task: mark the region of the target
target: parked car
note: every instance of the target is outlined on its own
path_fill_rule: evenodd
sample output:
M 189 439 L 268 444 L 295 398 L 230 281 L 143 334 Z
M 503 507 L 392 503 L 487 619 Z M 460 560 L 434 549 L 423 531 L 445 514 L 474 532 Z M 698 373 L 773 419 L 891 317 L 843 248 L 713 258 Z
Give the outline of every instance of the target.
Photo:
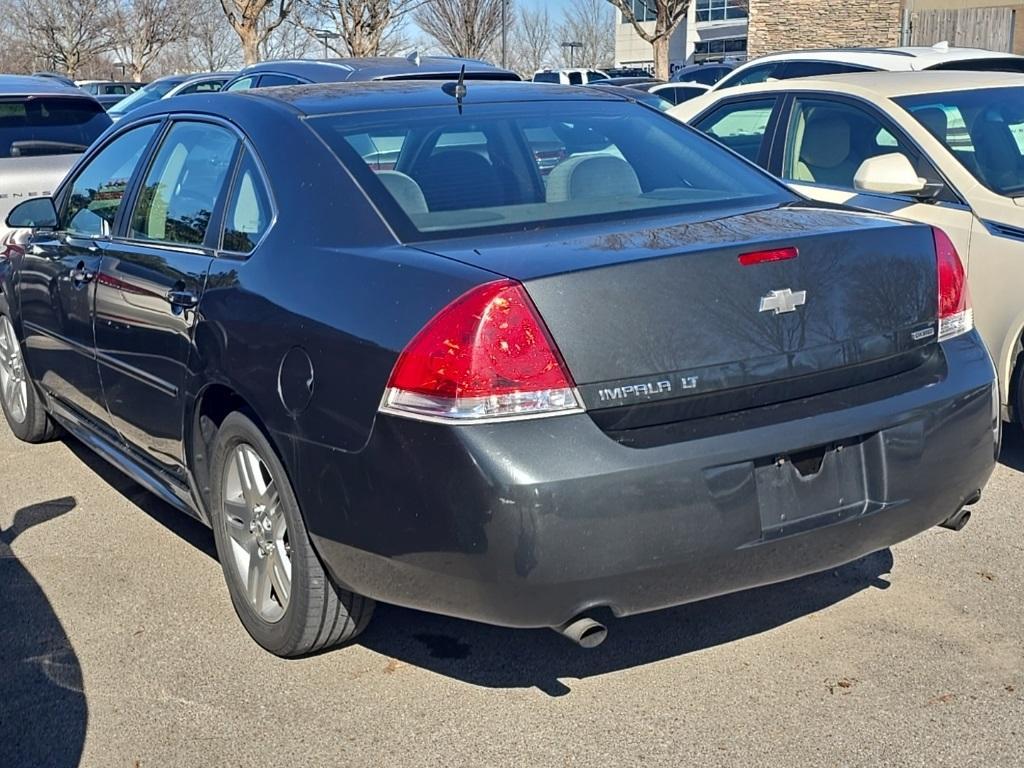
M 68 86 L 56 79 L 22 76 L 0 75 L 0 219 L 5 218 L 11 207 L 27 198 L 50 195 L 77 158 L 112 122 L 95 99 L 73 86 Z
M 804 50 L 791 51 L 763 56 L 746 62 L 715 84 L 712 90 L 717 90 L 768 81 L 867 71 L 898 71 L 943 70 L 1024 72 L 1024 56 L 980 49 L 951 47 L 945 41 L 929 47 L 859 48 Z
M 584 85 L 595 82 L 609 79 L 608 75 L 600 70 L 584 68 L 564 68 L 560 69 L 543 69 L 536 72 L 533 77 L 533 82 L 566 85 Z
M 224 87 L 225 92 L 279 86 L 328 82 L 438 79 L 455 80 L 464 70 L 464 80 L 521 81 L 520 76 L 509 70 L 499 68 L 479 60 L 440 56 L 421 56 L 414 54 L 409 57 L 375 57 L 316 60 L 290 60 L 262 62 L 246 68 Z
M 974 313 L 979 330 L 994 358 L 1001 386 L 1003 414 L 1024 423 L 1024 308 L 1016 280 L 1024 277 L 1024 84 L 1017 74 L 979 72 L 926 72 L 922 73 L 865 73 L 746 86 L 715 93 L 713 101 L 694 107 L 692 102 L 672 112 L 779 176 L 800 193 L 814 199 L 874 210 L 942 227 L 964 257 L 975 301 Z
M 211 524 L 231 597 L 243 624 L 262 647 L 283 656 L 303 654 L 352 639 L 366 626 L 375 599 L 511 627 L 553 627 L 584 647 L 600 643 L 606 631 L 592 611 L 634 614 L 835 567 L 940 524 L 958 528 L 993 470 L 1000 434 L 993 366 L 972 324 L 960 260 L 944 235 L 931 227 L 805 202 L 775 179 L 673 119 L 603 90 L 525 84 L 404 82 L 331 84 L 179 98 L 132 112 L 91 149 L 52 197 L 20 204 L 7 223 L 33 229 L 30 246 L 0 263 L 3 411 L 17 437 L 45 441 L 59 424 L 169 503 Z M 563 159 L 545 176 L 534 150 L 560 144 Z M 378 141 L 399 147 L 394 163 L 379 167 Z
M 129 95 L 143 87 L 145 83 L 125 81 L 84 80 L 75 82 L 78 87 L 94 96 L 107 110 Z
M 699 83 L 708 86 L 714 85 L 734 70 L 737 66 L 737 62 L 722 61 L 724 62 L 712 62 L 700 63 L 682 67 L 675 72 L 671 78 L 673 82 Z
M 173 75 L 157 79 L 119 102 L 108 110 L 113 120 L 117 121 L 126 114 L 142 107 L 158 101 L 180 95 L 217 92 L 234 76 L 235 72 L 217 72 L 192 75 Z

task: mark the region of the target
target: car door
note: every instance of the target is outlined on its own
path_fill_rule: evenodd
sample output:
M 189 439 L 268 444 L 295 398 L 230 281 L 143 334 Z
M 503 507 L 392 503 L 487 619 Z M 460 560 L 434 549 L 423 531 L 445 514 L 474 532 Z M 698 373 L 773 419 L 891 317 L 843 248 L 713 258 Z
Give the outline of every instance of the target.
M 727 100 L 692 121 L 693 126 L 755 163 L 767 164 L 770 143 L 768 139 L 774 129 L 779 98 L 773 95 Z
M 897 125 L 874 106 L 860 101 L 818 93 L 797 94 L 793 98 L 776 144 L 782 151 L 774 151 L 769 168 L 799 192 L 813 199 L 876 211 L 941 227 L 949 235 L 964 258 L 969 253 L 974 216 L 933 165 Z M 854 179 L 863 162 L 870 158 L 892 153 L 905 154 L 921 178 L 926 178 L 930 188 L 929 196 L 891 195 L 858 191 Z
M 182 395 L 199 303 L 219 236 L 219 219 L 227 186 L 241 143 L 235 131 L 219 123 L 181 119 L 170 122 L 137 187 L 130 214 L 126 214 L 118 235 L 111 240 L 101 265 L 96 298 L 96 348 L 102 386 L 113 424 L 126 441 L 165 471 L 181 473 L 184 461 L 181 443 L 184 404 Z
M 93 315 L 97 276 L 104 253 L 120 214 L 122 201 L 141 160 L 159 127 L 154 121 L 119 134 L 88 158 L 57 196 L 58 224 L 56 231 L 35 233 L 25 255 L 18 286 L 25 346 L 26 364 L 33 378 L 54 398 L 94 425 L 109 425 L 109 416 L 104 404 L 95 355 Z

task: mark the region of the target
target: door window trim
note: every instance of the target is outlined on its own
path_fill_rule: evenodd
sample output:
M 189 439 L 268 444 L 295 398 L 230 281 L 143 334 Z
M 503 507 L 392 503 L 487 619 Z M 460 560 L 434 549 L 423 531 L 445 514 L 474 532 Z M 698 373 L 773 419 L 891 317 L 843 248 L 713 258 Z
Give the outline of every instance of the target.
M 262 162 L 255 149 L 247 139 L 243 139 L 240 151 L 236 153 L 235 163 L 230 175 L 230 179 L 226 189 L 226 193 L 219 221 L 219 233 L 214 254 L 219 258 L 231 260 L 245 261 L 257 250 L 261 247 L 273 229 L 278 219 L 278 213 L 271 186 Z M 252 159 L 269 205 L 270 215 L 267 227 L 250 250 L 243 252 L 225 249 L 223 245 L 226 228 L 226 207 L 230 201 L 243 166 L 247 152 Z

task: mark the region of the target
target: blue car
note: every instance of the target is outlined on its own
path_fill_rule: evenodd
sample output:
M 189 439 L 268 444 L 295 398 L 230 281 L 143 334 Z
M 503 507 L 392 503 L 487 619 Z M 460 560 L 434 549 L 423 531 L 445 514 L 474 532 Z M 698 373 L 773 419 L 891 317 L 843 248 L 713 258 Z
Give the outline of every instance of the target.
M 132 111 L 96 141 L 52 196 L 16 206 L 7 224 L 31 230 L 0 261 L 0 402 L 10 428 L 24 441 L 43 442 L 64 429 L 170 504 L 212 526 L 230 597 L 243 624 L 262 647 L 280 656 L 298 656 L 350 641 L 364 629 L 378 600 L 509 627 L 551 627 L 585 648 L 605 639 L 603 616 L 636 614 L 833 568 L 935 526 L 962 527 L 994 468 L 1001 428 L 993 367 L 974 326 L 963 267 L 944 233 L 929 227 L 807 202 L 746 160 L 656 110 L 606 90 L 515 83 L 402 81 L 322 84 L 178 98 Z

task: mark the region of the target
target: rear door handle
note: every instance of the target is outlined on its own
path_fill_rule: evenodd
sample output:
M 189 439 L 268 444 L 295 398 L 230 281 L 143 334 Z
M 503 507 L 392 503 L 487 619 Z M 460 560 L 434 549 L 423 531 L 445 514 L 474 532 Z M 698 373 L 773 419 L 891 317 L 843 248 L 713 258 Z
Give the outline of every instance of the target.
M 167 301 L 174 307 L 189 309 L 196 307 L 198 303 L 198 298 L 196 294 L 190 291 L 176 290 L 172 290 L 166 294 Z

